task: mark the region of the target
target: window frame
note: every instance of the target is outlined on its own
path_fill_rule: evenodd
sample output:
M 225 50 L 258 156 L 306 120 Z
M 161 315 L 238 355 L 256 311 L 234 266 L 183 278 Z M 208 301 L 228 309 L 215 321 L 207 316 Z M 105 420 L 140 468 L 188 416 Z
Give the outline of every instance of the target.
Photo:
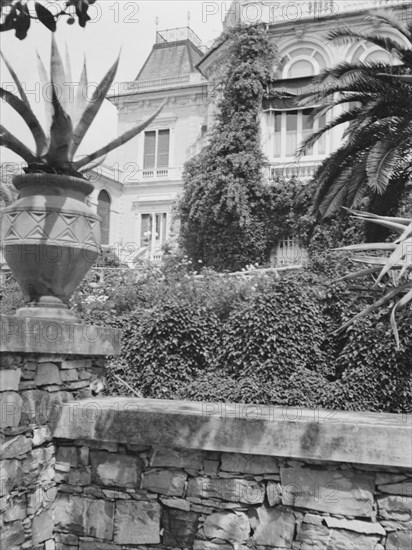
M 171 151 L 171 142 L 172 132 L 170 127 L 160 127 L 158 128 L 152 128 L 146 129 L 143 133 L 143 150 L 142 154 L 143 160 L 142 165 L 144 170 L 166 169 L 170 167 Z M 168 132 L 168 140 L 167 165 L 159 164 L 159 134 L 162 132 Z M 146 135 L 151 133 L 155 134 L 154 161 L 154 166 L 146 166 Z
M 313 107 L 304 107 L 306 108 L 276 109 L 270 108 L 265 112 L 268 114 L 267 127 L 269 130 L 268 149 L 267 153 L 270 160 L 289 159 L 295 158 L 297 150 L 301 145 L 303 141 L 303 111 L 315 108 Z M 287 148 L 288 144 L 287 121 L 287 114 L 297 112 L 297 121 L 296 140 L 297 146 L 293 154 L 288 154 Z M 323 139 L 322 143 L 316 142 L 312 148 L 312 151 L 303 157 L 308 159 L 313 158 L 323 157 L 328 154 L 329 149 L 327 140 Z M 275 132 L 275 114 L 280 114 L 280 132 Z M 313 125 L 313 133 L 319 130 L 319 118 L 314 118 Z M 325 118 L 325 124 L 328 124 L 328 115 Z M 323 143 L 323 152 L 319 152 Z
M 140 247 L 149 246 L 151 242 L 155 247 L 159 248 L 164 245 L 168 237 L 169 212 L 165 210 L 159 211 L 151 211 L 147 210 L 139 212 L 140 219 L 139 228 L 140 233 L 139 238 Z M 147 231 L 150 231 L 151 235 L 147 237 L 143 234 Z M 156 233 L 154 237 L 152 236 L 153 226 Z M 148 224 L 144 224 L 144 219 L 148 219 Z M 157 223 L 159 219 L 159 224 Z

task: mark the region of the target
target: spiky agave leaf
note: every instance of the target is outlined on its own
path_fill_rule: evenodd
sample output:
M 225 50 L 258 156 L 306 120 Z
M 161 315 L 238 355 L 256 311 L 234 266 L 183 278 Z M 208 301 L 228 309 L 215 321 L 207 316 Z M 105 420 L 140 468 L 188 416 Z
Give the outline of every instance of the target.
M 17 138 L 12 135 L 4 126 L 0 125 L 0 146 L 3 146 L 9 149 L 25 160 L 28 164 L 36 161 L 36 158 L 32 151 L 26 146 Z
M 395 305 L 392 309 L 390 319 L 391 326 L 393 331 L 396 343 L 396 347 L 399 351 L 400 345 L 399 334 L 396 321 L 396 312 L 398 311 L 407 305 L 412 301 L 412 287 Z M 409 288 L 409 285 L 405 285 L 402 290 Z
M 37 118 L 31 109 L 30 104 L 29 106 L 14 94 L 0 87 L 0 98 L 9 104 L 22 118 L 30 129 L 36 144 L 36 152 L 37 156 L 42 156 L 46 152 L 48 144 L 48 140 Z
M 68 47 L 66 42 L 65 47 L 65 84 L 71 88 L 74 86 L 74 82 L 72 74 L 71 64 L 70 59 Z M 67 104 L 66 105 L 66 110 L 73 122 L 74 117 L 75 107 L 74 96 L 73 98 L 72 90 L 70 88 L 68 95 L 69 95 Z
M 53 117 L 53 109 L 52 102 L 48 100 L 45 96 L 45 92 L 48 88 L 51 83 L 44 65 L 40 56 L 38 52 L 36 52 L 37 55 L 38 71 L 40 78 L 40 83 L 42 92 L 42 96 L 45 110 L 45 115 L 47 127 L 50 128 L 52 123 Z
M 362 244 L 357 244 L 340 247 L 331 250 L 338 251 L 361 251 L 366 250 L 370 251 L 371 250 L 392 250 L 396 248 L 396 245 L 393 243 L 360 243 Z
M 94 160 L 96 161 L 91 162 L 80 169 L 79 170 L 80 173 L 85 173 L 94 169 L 103 163 L 107 156 L 108 155 L 104 155 Z
M 51 81 L 55 92 L 60 104 L 65 111 L 68 112 L 70 100 L 69 91 L 67 88 L 67 80 L 63 63 L 54 35 L 52 35 L 51 63 L 50 68 Z
M 36 142 L 37 154 L 35 155 L 6 129 L 0 125 L 0 145 L 7 147 L 23 158 L 31 166 L 31 170 L 46 170 L 47 166 L 61 173 L 71 173 L 77 172 L 82 168 L 88 170 L 92 169 L 91 163 L 97 159 L 93 166 L 100 164 L 107 153 L 125 143 L 134 137 L 150 124 L 163 108 L 165 102 L 145 121 L 92 154 L 74 162 L 73 158 L 74 154 L 101 106 L 114 79 L 119 59 L 111 67 L 96 90 L 90 102 L 85 99 L 85 92 L 87 85 L 87 75 L 85 62 L 81 75 L 79 88 L 76 95 L 76 101 L 71 117 L 68 111 L 70 99 L 66 84 L 67 75 L 72 74 L 68 64 L 66 72 L 54 37 L 52 37 L 51 72 L 51 81 L 49 82 L 46 70 L 38 54 L 39 71 L 44 90 L 46 86 L 51 84 L 52 94 L 52 102 L 45 102 L 49 108 L 47 112 L 50 119 L 50 140 L 44 133 L 37 119 L 31 110 L 23 89 L 15 74 L 10 71 L 22 96 L 22 100 L 4 89 L 0 94 L 25 120 L 31 129 Z
M 350 326 L 356 321 L 368 315 L 368 314 L 391 301 L 393 298 L 402 293 L 403 289 L 398 287 L 393 289 L 369 306 L 357 314 L 352 318 L 336 330 L 335 333 L 341 332 Z
M 389 271 L 395 267 L 404 267 L 406 262 L 412 263 L 410 258 L 412 247 L 412 238 L 408 238 L 410 239 L 405 239 L 400 242 L 387 260 L 382 270 L 379 275 L 375 285 L 376 286 Z M 412 229 L 412 222 L 411 227 Z
M 353 216 L 355 218 L 374 223 L 378 224 L 382 226 L 398 232 L 403 233 L 405 229 L 405 227 L 403 224 L 394 222 L 386 219 L 384 217 L 378 218 L 373 218 L 368 216 L 364 216 L 360 214 L 361 215 Z
M 387 255 L 382 257 L 372 256 L 368 256 L 362 255 L 364 256 L 352 256 L 351 261 L 359 263 L 363 263 L 367 265 L 374 265 L 381 266 L 382 269 L 387 263 L 388 259 Z M 403 264 L 399 262 L 393 265 L 392 268 L 402 268 Z
M 366 250 L 391 250 L 390 256 L 380 257 L 359 256 L 351 257 L 353 261 L 375 266 L 350 275 L 339 280 L 356 278 L 368 274 L 376 273 L 378 275 L 372 288 L 377 288 L 383 277 L 391 272 L 399 274 L 391 279 L 395 288 L 386 293 L 383 297 L 366 308 L 342 326 L 338 331 L 344 330 L 357 320 L 367 315 L 374 310 L 385 305 L 397 296 L 404 295 L 392 308 L 390 320 L 396 343 L 396 348 L 399 349 L 400 345 L 399 336 L 396 321 L 396 312 L 412 301 L 412 281 L 403 282 L 403 277 L 408 271 L 412 271 L 412 220 L 404 218 L 384 217 L 373 214 L 347 209 L 357 218 L 388 226 L 403 234 L 392 243 L 366 243 L 358 245 L 352 245 L 338 249 L 355 251 Z
M 374 219 L 384 220 L 389 222 L 393 222 L 395 230 L 397 229 L 401 231 L 405 231 L 405 226 L 409 226 L 411 222 L 410 218 L 397 217 L 389 216 L 384 216 L 376 214 L 369 212 L 358 210 L 352 208 L 342 207 L 345 210 L 350 213 L 355 217 L 361 216 L 365 219 L 371 220 Z
M 354 273 L 350 273 L 335 280 L 337 281 L 334 282 L 343 282 L 343 281 L 355 279 L 363 277 L 367 275 L 373 274 L 378 272 L 380 269 L 380 267 L 376 267 L 366 268 L 358 271 Z M 340 249 L 335 249 L 338 250 Z
M 72 141 L 70 148 L 70 156 L 72 160 L 75 153 L 98 112 L 102 104 L 106 97 L 108 91 L 113 82 L 118 67 L 119 57 L 118 57 L 103 79 L 95 90 L 93 95 L 74 130 Z
M 105 146 L 101 148 L 95 152 L 78 161 L 73 163 L 74 170 L 77 170 L 96 159 L 106 154 L 127 142 L 141 132 L 156 118 L 163 108 L 167 101 L 166 99 L 153 114 L 147 119 L 142 123 L 136 127 L 126 132 Z
M 50 146 L 46 156 L 46 161 L 51 165 L 61 168 L 68 168 L 69 160 L 69 151 L 70 143 L 73 133 L 73 125 L 70 117 L 63 109 L 57 96 L 53 85 L 52 96 L 52 101 L 54 109 L 53 121 L 52 123 L 50 137 Z
M 4 62 L 7 68 L 15 83 L 20 95 L 21 100 L 26 104 L 26 106 L 30 108 L 30 104 L 24 89 L 17 75 L 12 67 L 2 52 L 0 50 L 0 55 Z
M 88 106 L 86 94 L 88 86 L 88 79 L 87 74 L 86 59 L 84 59 L 82 71 L 80 76 L 79 85 L 76 91 L 73 113 L 73 119 L 72 119 L 74 127 L 76 127 L 81 119 L 82 115 Z

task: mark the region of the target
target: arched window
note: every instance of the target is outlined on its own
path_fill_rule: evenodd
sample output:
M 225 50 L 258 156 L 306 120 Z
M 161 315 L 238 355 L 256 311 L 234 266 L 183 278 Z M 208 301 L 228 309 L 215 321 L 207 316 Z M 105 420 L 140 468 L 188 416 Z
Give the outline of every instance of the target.
M 327 66 L 327 61 L 325 55 L 314 44 L 308 43 L 306 44 L 300 45 L 289 50 L 282 59 L 283 78 L 298 78 L 310 76 L 318 74 L 321 70 Z
M 315 74 L 316 69 L 311 61 L 307 59 L 298 59 L 292 63 L 289 67 L 288 76 L 290 78 L 296 78 L 309 76 Z
M 101 244 L 105 245 L 109 245 L 110 223 L 110 212 L 111 200 L 109 195 L 104 189 L 99 193 L 98 198 L 97 213 L 101 218 Z
M 393 60 L 391 55 L 387 52 L 383 50 L 374 50 L 366 55 L 363 61 L 368 62 L 375 62 L 377 61 L 382 63 L 386 63 L 390 64 Z
M 352 55 L 352 62 L 364 62 L 368 63 L 378 61 L 385 63 L 391 63 L 396 64 L 396 60 L 386 51 L 380 48 L 373 46 L 369 48 L 367 43 L 359 45 L 355 50 Z

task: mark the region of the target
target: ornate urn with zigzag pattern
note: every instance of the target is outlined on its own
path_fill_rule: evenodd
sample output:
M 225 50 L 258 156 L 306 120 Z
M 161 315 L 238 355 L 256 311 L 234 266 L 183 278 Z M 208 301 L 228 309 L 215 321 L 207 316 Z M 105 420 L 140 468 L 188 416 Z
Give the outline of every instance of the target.
M 10 105 L 27 124 L 33 136 L 36 147 L 34 152 L 4 127 L 0 125 L 0 145 L 9 149 L 26 161 L 25 175 L 14 177 L 14 184 L 20 194 L 20 199 L 3 211 L 0 231 L 1 243 L 6 259 L 26 298 L 27 306 L 18 310 L 17 315 L 57 319 L 78 320 L 68 308 L 68 300 L 96 259 L 99 253 L 100 231 L 100 218 L 86 205 L 86 198 L 94 189 L 84 175 L 104 159 L 105 155 L 133 138 L 148 126 L 161 111 L 165 103 L 161 104 L 150 117 L 91 154 L 76 159 L 75 155 L 85 135 L 96 116 L 114 80 L 119 60 L 115 62 L 95 90 L 91 98 L 87 97 L 88 82 L 86 66 L 83 67 L 76 96 L 73 100 L 67 89 L 66 82 L 73 82 L 68 55 L 64 66 L 54 38 L 52 38 L 50 70 L 50 83 L 45 68 L 39 57 L 39 75 L 45 90 L 51 83 L 52 95 L 45 104 L 49 133 L 45 132 L 32 109 L 23 85 L 6 59 L 1 55 L 20 96 L 0 87 L 0 98 Z
M 21 289 L 27 302 L 27 306 L 18 310 L 17 315 L 59 319 L 73 321 L 77 318 L 68 308 L 68 302 L 70 297 L 88 271 L 96 260 L 100 250 L 100 219 L 86 203 L 86 197 L 93 191 L 93 186 L 85 180 L 71 176 L 46 174 L 29 174 L 14 177 L 14 184 L 20 194 L 20 198 L 14 204 L 3 210 L 0 232 L 5 258 Z

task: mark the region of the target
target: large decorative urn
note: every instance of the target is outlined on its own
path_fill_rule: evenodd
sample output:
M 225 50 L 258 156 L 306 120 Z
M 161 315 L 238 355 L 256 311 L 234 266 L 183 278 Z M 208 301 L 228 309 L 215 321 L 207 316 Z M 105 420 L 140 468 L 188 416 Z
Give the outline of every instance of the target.
M 86 203 L 86 198 L 93 190 L 93 186 L 86 180 L 66 175 L 37 173 L 15 176 L 13 183 L 19 192 L 20 198 L 2 211 L 0 233 L 2 246 L 5 258 L 24 295 L 27 305 L 17 311 L 16 315 L 60 320 L 77 321 L 77 317 L 68 307 L 69 298 L 96 260 L 100 252 L 100 219 Z

